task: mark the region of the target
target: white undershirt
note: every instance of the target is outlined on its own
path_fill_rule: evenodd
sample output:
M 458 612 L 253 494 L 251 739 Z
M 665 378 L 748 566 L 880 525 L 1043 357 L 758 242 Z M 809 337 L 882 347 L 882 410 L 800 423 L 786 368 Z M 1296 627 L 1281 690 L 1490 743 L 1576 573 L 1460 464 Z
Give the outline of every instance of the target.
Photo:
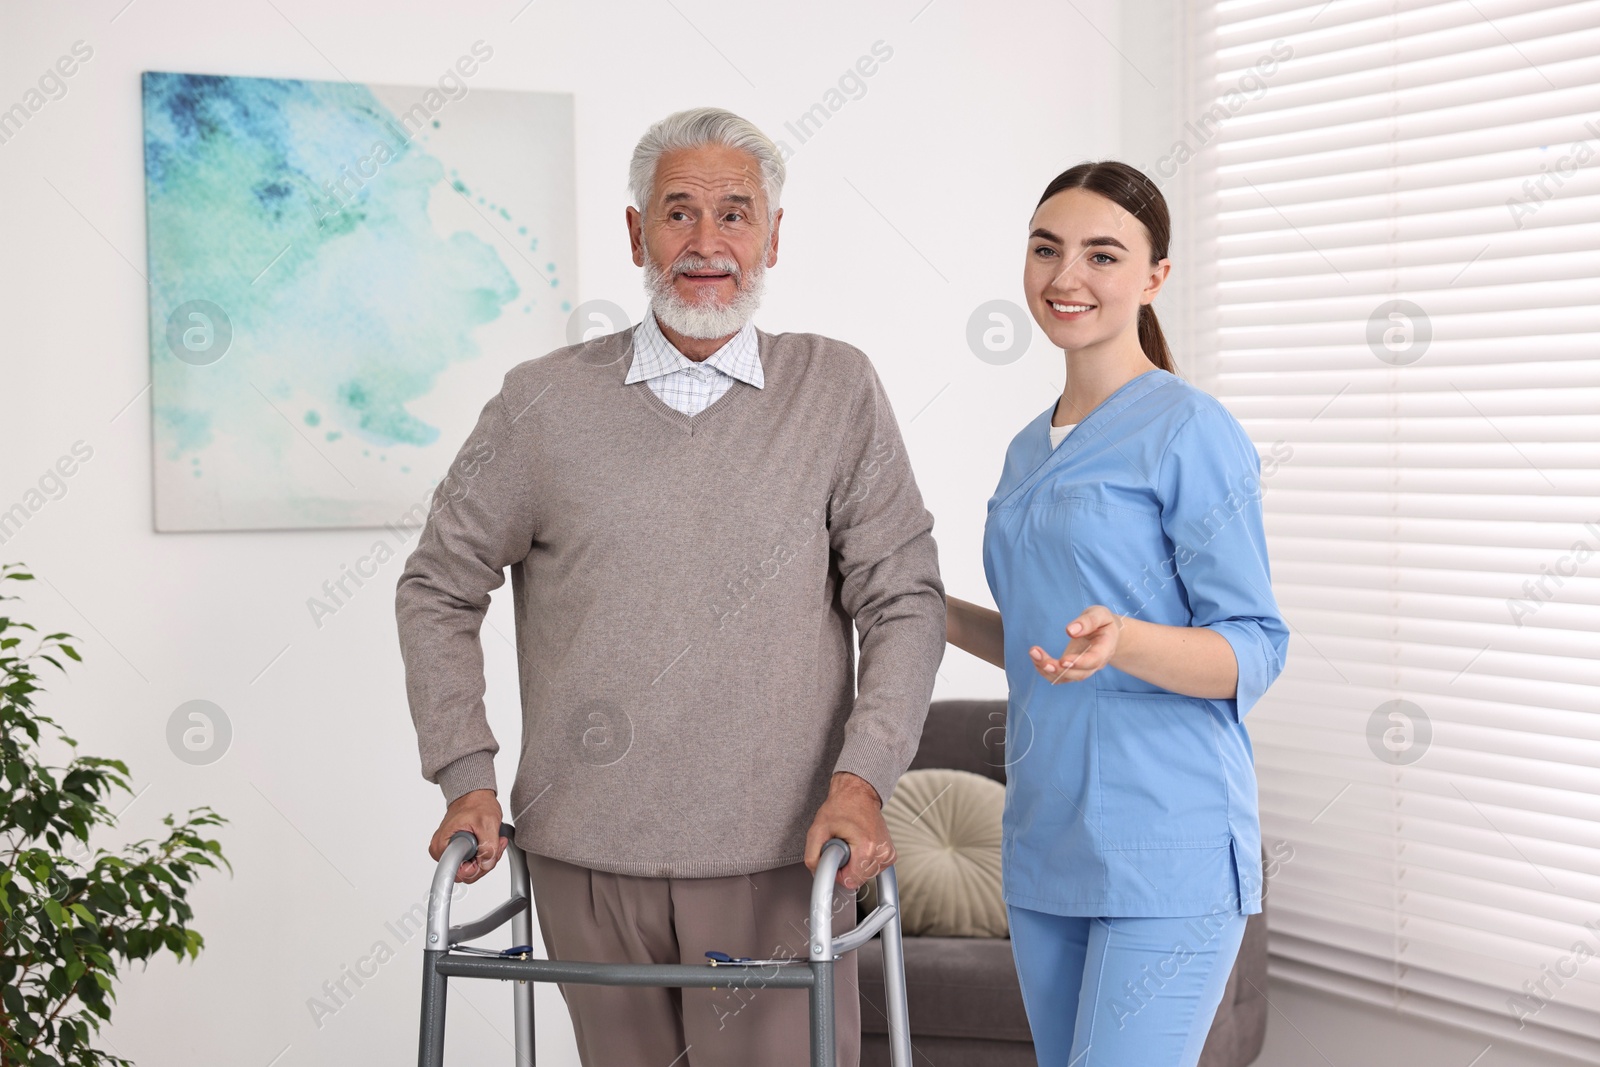
M 1058 446 L 1075 427 L 1078 424 L 1069 424 L 1062 426 L 1051 426 L 1050 431 L 1051 445 L 1053 449 Z

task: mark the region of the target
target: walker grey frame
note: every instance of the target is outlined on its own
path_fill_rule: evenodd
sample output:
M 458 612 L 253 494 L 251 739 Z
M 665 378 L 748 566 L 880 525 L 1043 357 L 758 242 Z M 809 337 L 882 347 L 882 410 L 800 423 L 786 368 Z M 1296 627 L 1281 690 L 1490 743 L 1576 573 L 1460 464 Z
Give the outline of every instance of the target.
M 528 952 L 516 958 L 481 956 L 451 950 L 496 930 L 509 920 L 515 946 L 532 945 L 532 904 L 526 858 L 514 843 L 505 850 L 512 882 L 511 897 L 474 922 L 450 926 L 451 894 L 458 866 L 477 851 L 477 838 L 467 830 L 452 835 L 435 871 L 429 897 L 423 971 L 419 1067 L 443 1067 L 447 984 L 450 977 L 490 978 L 513 981 L 516 1067 L 534 1067 L 534 985 L 538 981 L 604 985 L 714 988 L 744 981 L 729 974 L 735 969 L 756 970 L 756 964 L 615 964 L 531 959 Z M 898 888 L 892 865 L 876 875 L 877 907 L 851 931 L 836 937 L 832 932 L 833 888 L 838 870 L 849 862 L 849 845 L 836 837 L 824 845 L 814 876 L 810 905 L 808 959 L 791 963 L 759 965 L 761 987 L 808 989 L 810 1009 L 810 1062 L 813 1067 L 835 1067 L 835 995 L 833 964 L 840 954 L 858 949 L 876 934 L 882 938 L 891 1061 L 893 1067 L 912 1067 Z M 502 823 L 499 834 L 514 842 L 514 828 Z

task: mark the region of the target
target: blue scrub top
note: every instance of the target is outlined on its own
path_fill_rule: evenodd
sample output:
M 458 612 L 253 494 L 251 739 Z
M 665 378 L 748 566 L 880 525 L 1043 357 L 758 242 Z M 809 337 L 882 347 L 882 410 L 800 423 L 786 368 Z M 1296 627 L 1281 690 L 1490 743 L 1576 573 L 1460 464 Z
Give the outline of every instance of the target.
M 1283 669 L 1289 636 L 1272 593 L 1262 516 L 1259 455 L 1241 426 L 1216 399 L 1164 370 L 1153 369 L 1124 384 L 1052 450 L 1049 435 L 1054 403 L 1025 427 L 1009 445 L 998 487 L 989 502 L 983 545 L 986 578 L 1003 622 L 1009 699 L 1006 732 L 1007 786 L 1003 825 L 1003 896 L 1008 904 L 1061 915 L 1168 916 L 1260 911 L 1262 868 L 1257 789 L 1251 741 L 1241 720 Z M 1227 639 L 1238 661 L 1237 697 L 1218 701 L 1179 695 L 1108 666 L 1083 681 L 1049 684 L 1035 668 L 1027 650 L 1037 644 L 1056 656 L 1067 646 L 1066 624 L 1096 603 L 1122 615 L 1173 626 L 1210 628 Z

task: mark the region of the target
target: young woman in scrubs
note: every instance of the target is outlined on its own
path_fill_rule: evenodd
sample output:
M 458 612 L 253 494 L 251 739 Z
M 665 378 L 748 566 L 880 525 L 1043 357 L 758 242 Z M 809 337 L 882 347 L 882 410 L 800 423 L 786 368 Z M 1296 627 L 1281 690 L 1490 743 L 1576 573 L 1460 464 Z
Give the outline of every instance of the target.
M 1250 915 L 1261 911 L 1262 859 L 1252 747 L 1242 720 L 1283 668 L 1289 635 L 1272 594 L 1261 510 L 1259 456 L 1242 427 L 1218 401 L 1178 377 L 1151 304 L 1168 275 L 1169 218 L 1161 192 L 1138 170 L 1114 161 L 1073 166 L 1048 185 L 1029 223 L 1024 284 L 1030 313 L 1066 358 L 1065 388 L 1011 443 L 987 513 L 983 549 L 986 578 L 999 612 L 949 597 L 948 640 L 1006 670 L 1009 690 L 1002 878 L 1018 972 L 1040 1067 L 1193 1067 L 1199 1058 Z

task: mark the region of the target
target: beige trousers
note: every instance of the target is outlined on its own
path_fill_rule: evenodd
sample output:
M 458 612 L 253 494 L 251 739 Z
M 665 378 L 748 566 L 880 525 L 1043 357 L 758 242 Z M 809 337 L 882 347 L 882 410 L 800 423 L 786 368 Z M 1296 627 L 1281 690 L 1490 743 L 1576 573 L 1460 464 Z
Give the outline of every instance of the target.
M 704 964 L 708 949 L 751 958 L 806 957 L 811 874 L 802 863 L 750 874 L 710 878 L 656 878 L 611 874 L 526 852 L 536 912 L 550 959 L 604 962 Z M 804 990 L 761 988 L 759 967 L 746 972 L 729 971 L 733 984 L 715 989 L 560 985 L 575 1031 L 584 1067 L 803 1067 L 809 1063 L 808 993 Z M 836 1044 L 839 1067 L 859 1067 L 860 1007 L 855 952 L 835 963 Z M 833 932 L 843 933 L 856 925 L 854 894 L 835 886 Z

